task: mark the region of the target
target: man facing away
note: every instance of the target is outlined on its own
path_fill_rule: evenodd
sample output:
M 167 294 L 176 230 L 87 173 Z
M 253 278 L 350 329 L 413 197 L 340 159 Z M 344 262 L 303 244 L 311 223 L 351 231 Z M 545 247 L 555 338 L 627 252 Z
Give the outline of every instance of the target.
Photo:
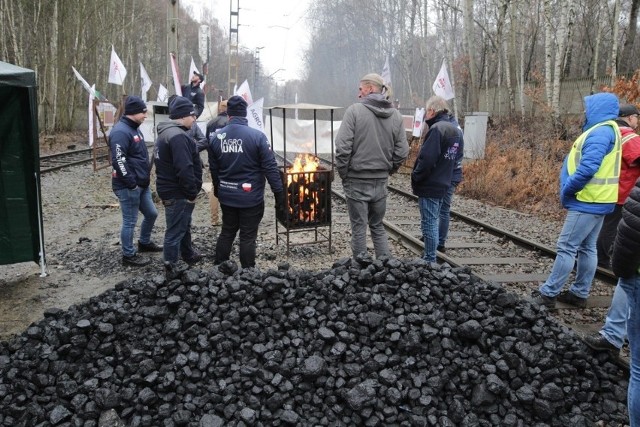
M 112 189 L 118 198 L 122 214 L 122 225 L 120 235 L 120 240 L 122 248 L 122 264 L 133 266 L 143 266 L 149 264 L 151 260 L 137 253 L 142 252 L 160 252 L 163 248 L 151 241 L 151 233 L 158 214 L 157 210 L 152 200 L 150 187 L 150 167 L 149 156 L 144 137 L 139 128 L 147 116 L 147 107 L 143 100 L 136 96 L 129 96 L 125 101 L 124 114 L 112 129 L 109 136 L 109 145 L 111 154 L 112 172 Z M 143 214 L 137 251 L 133 244 L 134 232 L 138 217 L 138 211 Z
M 164 239 L 164 249 L 163 254 L 167 279 L 175 278 L 176 264 L 180 257 L 189 264 L 197 263 L 202 257 L 193 246 L 190 231 L 193 211 L 195 206 L 197 196 L 201 189 L 202 183 L 202 163 L 197 150 L 196 143 L 186 132 L 195 125 L 196 117 L 193 104 L 184 97 L 177 96 L 169 102 L 170 122 L 163 122 L 158 125 L 158 136 L 154 150 L 154 160 L 156 168 L 156 188 L 165 208 L 166 229 Z
M 366 236 L 367 224 L 371 233 L 376 258 L 391 256 L 388 244 L 388 238 L 383 225 L 386 207 L 388 176 L 397 171 L 407 156 L 409 151 L 402 116 L 386 98 L 382 92 L 385 88 L 384 81 L 380 75 L 372 73 L 366 75 L 360 80 L 358 97 L 360 101 L 347 108 L 335 139 L 336 159 L 336 168 L 342 181 L 351 225 L 351 245 L 353 257 L 367 253 Z
M 430 262 L 436 262 L 436 251 L 439 241 L 439 225 L 440 211 L 452 185 L 453 172 L 460 159 L 463 148 L 463 134 L 455 118 L 449 114 L 449 108 L 446 100 L 438 96 L 432 96 L 426 103 L 426 123 L 430 126 L 416 159 L 411 176 L 411 183 L 413 192 L 418 198 L 421 217 L 421 227 L 424 245 L 424 252 L 423 259 Z
M 585 122 L 582 133 L 575 141 L 561 168 L 560 185 L 560 196 L 562 205 L 568 212 L 557 243 L 557 253 L 550 276 L 533 295 L 533 301 L 549 308 L 555 308 L 556 300 L 579 307 L 585 307 L 597 266 L 597 256 L 596 243 L 605 215 L 612 212 L 618 199 L 618 180 L 620 171 L 621 151 L 621 139 L 619 127 L 615 121 L 619 112 L 619 102 L 616 96 L 610 93 L 601 93 L 585 97 Z M 568 290 L 562 291 L 576 261 L 577 254 L 577 263 L 575 280 Z
M 204 75 L 195 71 L 194 71 L 190 81 L 190 85 L 184 85 L 181 87 L 183 96 L 185 98 L 192 102 L 195 110 L 196 119 L 200 117 L 204 109 L 204 104 L 205 98 L 204 93 L 200 86 L 201 83 L 204 79 Z
M 216 245 L 215 263 L 219 264 L 229 259 L 235 237 L 239 230 L 239 256 L 242 269 L 255 267 L 256 249 L 256 242 L 259 225 L 264 213 L 265 177 L 273 191 L 277 208 L 282 207 L 284 200 L 283 184 L 273 152 L 264 133 L 248 126 L 246 101 L 241 96 L 233 96 L 228 100 L 227 107 L 229 121 L 227 125 L 212 134 L 208 151 L 209 164 L 215 196 L 219 199 L 222 212 L 222 227 Z
M 638 124 L 638 116 L 640 112 L 634 105 L 625 104 L 620 106 L 619 116 L 617 120 L 620 130 L 622 139 L 621 143 L 622 159 L 617 203 L 613 212 L 606 215 L 598 239 L 598 263 L 606 268 L 610 267 L 610 256 L 618 225 L 622 217 L 623 205 L 637 180 L 640 176 L 640 137 L 634 131 Z M 599 333 L 585 337 L 585 343 L 595 350 L 608 350 L 616 352 L 622 348 L 626 335 L 627 320 L 629 313 L 629 307 L 626 294 L 618 284 L 614 291 L 610 307 L 606 316 L 605 323 Z
M 618 226 L 611 260 L 612 270 L 619 278 L 618 285 L 625 293 L 629 302 L 630 312 L 627 325 L 627 330 L 630 347 L 631 358 L 630 369 L 630 379 L 628 389 L 628 409 L 631 427 L 640 427 L 640 181 L 637 181 L 630 193 L 623 207 L 623 214 Z

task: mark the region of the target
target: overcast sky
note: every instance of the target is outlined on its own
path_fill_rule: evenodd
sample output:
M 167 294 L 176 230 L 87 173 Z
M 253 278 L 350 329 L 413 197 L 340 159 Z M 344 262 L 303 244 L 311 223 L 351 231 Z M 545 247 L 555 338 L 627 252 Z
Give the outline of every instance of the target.
M 278 0 L 277 2 L 261 0 L 233 0 L 239 2 L 239 47 L 252 51 L 262 47 L 259 51 L 259 57 L 266 75 L 273 74 L 275 80 L 283 80 L 301 78 L 301 59 L 308 42 L 308 33 L 306 27 L 306 16 L 309 0 Z M 181 0 L 186 5 L 192 6 L 197 11 L 204 7 L 211 8 L 228 35 L 230 16 L 230 0 Z

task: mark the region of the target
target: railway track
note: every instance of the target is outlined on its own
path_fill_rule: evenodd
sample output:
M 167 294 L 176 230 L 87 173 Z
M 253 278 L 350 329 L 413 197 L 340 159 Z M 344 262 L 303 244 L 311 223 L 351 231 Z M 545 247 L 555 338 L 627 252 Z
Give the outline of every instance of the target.
M 92 162 L 94 160 L 93 155 L 93 148 L 87 148 L 89 149 L 84 149 L 68 151 L 42 156 L 40 158 L 40 173 L 43 174 L 73 166 L 80 165 Z M 97 157 L 97 160 L 102 160 L 107 159 L 108 154 L 105 146 L 104 149 L 105 153 Z

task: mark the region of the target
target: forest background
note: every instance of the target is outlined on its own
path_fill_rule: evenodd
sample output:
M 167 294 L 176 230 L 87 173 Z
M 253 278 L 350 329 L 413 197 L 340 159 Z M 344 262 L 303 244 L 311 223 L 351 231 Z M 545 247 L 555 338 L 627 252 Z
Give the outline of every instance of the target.
M 604 90 L 615 91 L 625 103 L 639 101 L 637 69 L 639 65 L 637 24 L 640 0 L 375 0 L 335 0 L 313 3 L 305 17 L 311 41 L 303 59 L 305 72 L 300 80 L 275 82 L 260 65 L 258 51 L 240 47 L 238 81 L 248 80 L 252 86 L 264 88 L 265 105 L 293 102 L 294 94 L 306 102 L 346 107 L 354 101 L 358 78 L 371 71 L 380 72 L 387 58 L 391 67 L 393 97 L 409 110 L 423 105 L 444 59 L 457 94 L 452 107 L 463 123 L 464 112 L 487 110 L 489 91 L 496 88 L 505 93 L 508 101 L 500 117 L 491 117 L 485 159 L 466 166 L 463 193 L 502 204 L 558 213 L 557 176 L 561 161 L 580 129 L 580 112 L 562 110 L 562 85 L 575 80 L 587 81 L 588 93 Z M 192 11 L 181 7 L 177 21 L 169 22 L 166 13 L 174 0 L 0 0 L 0 60 L 37 71 L 40 131 L 45 135 L 76 130 L 85 124 L 87 95 L 73 75 L 72 66 L 109 99 L 118 99 L 123 93 L 140 94 L 140 61 L 155 83 L 171 88 L 167 42 L 171 24 L 177 26 L 178 35 L 177 59 L 181 70 L 188 70 L 191 58 L 199 58 L 198 34 L 201 23 L 208 26 L 210 44 L 207 63 L 208 101 L 227 96 L 229 45 L 229 32 L 205 9 L 200 22 L 194 21 Z M 112 45 L 129 71 L 123 86 L 107 84 L 108 66 Z M 155 100 L 154 88 L 148 97 Z

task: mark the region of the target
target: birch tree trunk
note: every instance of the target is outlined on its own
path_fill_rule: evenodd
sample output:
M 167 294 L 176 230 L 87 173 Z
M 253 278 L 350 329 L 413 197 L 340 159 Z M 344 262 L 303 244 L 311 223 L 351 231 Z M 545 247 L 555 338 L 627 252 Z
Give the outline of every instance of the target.
M 611 86 L 614 87 L 617 77 L 617 61 L 618 39 L 619 27 L 620 5 L 620 0 L 615 0 L 614 7 L 613 25 L 612 34 L 611 62 L 610 64 L 611 68 Z
M 553 71 L 551 66 L 552 62 L 553 45 L 552 38 L 552 27 L 551 18 L 552 14 L 551 7 L 552 0 L 544 0 L 543 6 L 544 10 L 545 44 L 545 89 L 547 101 L 547 104 L 550 108 L 552 104 L 553 92 L 552 84 L 553 80 Z
M 552 105 L 551 103 L 553 116 L 556 124 L 560 124 L 560 108 L 559 104 L 560 98 L 560 88 L 562 73 L 563 60 L 567 42 L 568 30 L 570 23 L 570 16 L 572 13 L 573 4 L 572 0 L 563 0 L 560 12 L 560 22 L 557 34 L 557 46 L 555 58 L 554 69 Z
M 473 44 L 474 40 L 473 13 L 474 4 L 473 0 L 464 0 L 463 5 L 464 33 L 464 41 L 468 57 L 468 64 L 470 81 L 469 94 L 469 109 L 472 111 L 477 111 L 478 107 L 478 94 L 477 75 L 475 61 L 475 49 Z
M 593 64 L 593 70 L 591 83 L 590 88 L 590 94 L 594 94 L 595 88 L 596 80 L 598 76 L 599 54 L 602 35 L 603 25 L 600 25 L 603 7 L 606 7 L 607 4 L 597 3 L 596 10 L 596 21 L 598 24 L 596 35 L 596 38 L 592 64 Z

